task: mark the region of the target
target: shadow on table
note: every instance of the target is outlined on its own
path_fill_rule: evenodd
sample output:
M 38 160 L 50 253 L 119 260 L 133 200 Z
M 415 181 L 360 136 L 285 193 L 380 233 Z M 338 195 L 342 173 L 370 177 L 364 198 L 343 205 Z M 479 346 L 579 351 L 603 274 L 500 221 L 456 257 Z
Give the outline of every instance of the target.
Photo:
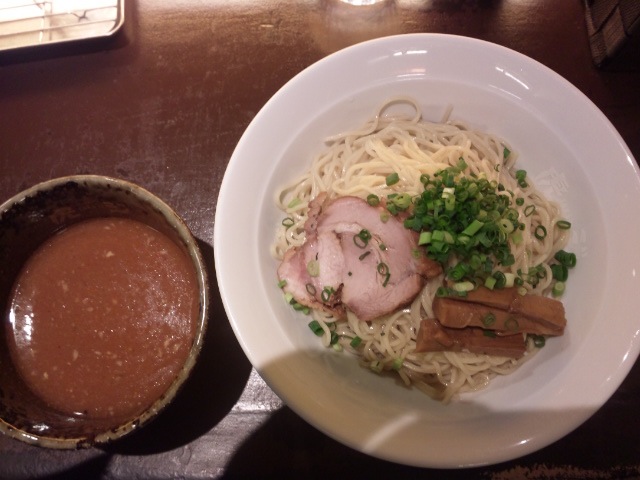
M 210 430 L 225 417 L 241 395 L 251 372 L 251 366 L 236 339 L 226 316 L 218 289 L 216 285 L 212 247 L 203 241 L 199 241 L 205 265 L 212 267 L 208 270 L 210 294 L 209 319 L 204 342 L 199 358 L 189 378 L 172 403 L 152 422 L 121 440 L 103 448 L 108 454 L 141 455 L 160 453 L 180 447 L 196 439 Z
M 272 415 L 262 427 L 253 433 L 237 451 L 226 467 L 224 478 L 230 479 L 241 478 L 303 478 L 307 479 L 322 478 L 408 478 L 412 474 L 426 479 L 424 469 L 402 466 L 374 458 L 345 446 L 325 435 L 307 423 L 287 407 L 283 407 Z
M 106 472 L 112 455 L 106 454 L 86 460 L 72 467 L 55 474 L 49 474 L 45 477 L 37 477 L 40 478 L 46 478 L 46 480 L 80 480 L 104 478 Z
M 572 478 L 613 478 L 640 479 L 640 420 L 636 413 L 640 396 L 640 364 L 636 364 L 627 378 L 608 402 L 590 418 L 571 433 L 546 447 L 515 460 L 484 467 L 448 470 L 430 469 L 406 466 L 373 457 L 350 448 L 331 438 L 313 427 L 286 406 L 276 412 L 237 449 L 225 468 L 225 479 L 258 477 L 263 478 L 399 478 L 442 479 L 525 478 L 567 479 Z M 554 411 L 542 411 L 534 415 L 524 415 L 529 419 L 521 425 L 545 423 L 550 424 L 576 412 Z M 522 414 L 515 412 L 504 412 L 503 426 L 515 423 L 520 425 Z M 403 434 L 400 430 L 393 433 L 388 442 Z M 306 360 L 287 358 L 284 363 Z M 483 407 L 475 413 L 481 416 Z M 375 437 L 376 432 L 371 432 L 370 437 Z

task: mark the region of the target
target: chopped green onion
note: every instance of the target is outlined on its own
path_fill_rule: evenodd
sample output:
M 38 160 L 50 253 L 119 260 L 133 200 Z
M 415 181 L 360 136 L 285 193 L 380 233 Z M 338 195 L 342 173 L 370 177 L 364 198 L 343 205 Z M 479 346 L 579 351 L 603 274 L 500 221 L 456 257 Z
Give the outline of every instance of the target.
M 565 283 L 560 281 L 559 281 L 554 284 L 554 285 L 552 289 L 552 295 L 555 297 L 561 296 L 564 293 L 565 289 Z
M 290 217 L 286 217 L 281 222 L 284 227 L 289 228 L 295 224 L 294 220 Z
M 366 252 L 359 256 L 359 260 L 361 261 L 369 255 L 371 254 L 371 251 L 366 251 Z
M 442 286 L 440 286 L 436 291 L 436 296 L 439 297 L 445 297 L 449 296 L 449 292 L 447 288 Z
M 370 362 L 369 367 L 370 369 L 376 373 L 381 373 L 383 369 L 383 363 L 378 360 L 374 360 Z
M 468 265 L 464 263 L 460 262 L 453 267 L 449 269 L 447 274 L 448 278 L 457 282 L 463 279 L 467 274 L 470 269 Z
M 278 288 L 285 288 L 283 287 L 287 285 L 287 281 L 288 280 L 284 279 L 280 281 L 279 281 L 277 285 L 278 285 Z
M 444 240 L 444 231 L 440 230 L 436 230 L 432 232 L 432 241 L 437 242 L 443 242 Z
M 560 220 L 556 222 L 556 226 L 561 229 L 566 230 L 571 228 L 571 223 L 568 221 L 564 220 Z
M 515 174 L 516 180 L 518 184 L 521 188 L 526 188 L 528 185 L 527 181 L 526 183 L 526 178 L 527 172 L 524 170 L 517 170 Z
M 504 233 L 508 234 L 513 232 L 515 228 L 513 224 L 509 219 L 505 218 L 504 218 L 500 220 L 498 224 L 500 228 Z
M 504 287 L 509 288 L 514 286 L 516 275 L 510 272 L 504 273 L 505 277 L 505 283 Z
M 295 198 L 291 200 L 287 206 L 287 208 L 289 208 L 290 209 L 295 207 L 301 203 L 301 201 L 299 198 Z
M 380 201 L 379 197 L 377 195 L 373 194 L 369 194 L 366 199 L 367 203 L 371 206 L 375 206 L 379 205 Z
M 519 323 L 517 319 L 512 317 L 511 317 L 506 320 L 504 325 L 506 329 L 506 330 L 514 332 L 519 330 Z
M 493 278 L 497 279 L 496 280 L 495 288 L 496 288 L 500 289 L 505 287 L 506 283 L 506 277 L 504 273 L 500 271 L 496 271 L 493 275 Z
M 402 194 L 395 194 L 391 199 L 391 203 L 401 210 L 406 210 L 411 204 L 411 197 L 407 192 Z M 391 195 L 387 196 L 391 198 Z
M 495 323 L 496 319 L 494 314 L 490 313 L 487 313 L 482 319 L 482 323 L 484 327 L 489 327 Z
M 393 370 L 398 371 L 402 368 L 403 363 L 403 359 L 401 358 L 395 358 L 392 364 L 392 366 Z
M 357 348 L 362 342 L 362 338 L 358 336 L 354 336 L 350 342 L 350 346 L 354 348 Z
M 455 239 L 453 235 L 448 231 L 444 231 L 443 241 L 448 244 L 453 244 L 455 241 Z
M 384 279 L 382 285 L 384 287 L 386 287 L 389 281 L 390 277 L 389 269 L 388 265 L 383 262 L 380 262 L 377 266 L 377 273 L 384 277 Z
M 320 272 L 320 265 L 318 261 L 316 260 L 310 260 L 307 264 L 306 269 L 308 273 L 311 277 L 315 277 L 319 276 Z
M 511 237 L 512 242 L 516 245 L 519 245 L 523 240 L 522 232 L 518 230 L 519 231 L 514 232 Z
M 290 292 L 286 292 L 284 295 L 285 300 L 287 304 L 291 304 L 294 300 L 293 296 Z
M 546 340 L 544 336 L 535 334 L 530 334 L 529 336 L 531 337 L 533 341 L 533 345 L 537 348 L 541 348 L 545 346 Z
M 573 268 L 577 262 L 577 256 L 573 253 L 567 252 L 563 250 L 559 250 L 554 256 L 554 257 L 560 264 L 564 265 L 569 268 Z
M 360 248 L 365 248 L 368 244 L 369 240 L 371 239 L 371 235 L 369 231 L 365 229 L 362 229 L 359 233 L 354 235 L 353 237 L 353 241 L 356 246 Z
M 505 159 L 505 160 L 511 155 L 511 151 L 505 146 L 504 145 L 503 152 L 503 159 Z
M 474 219 L 462 232 L 463 235 L 472 236 L 476 234 L 484 225 L 484 223 L 476 219 Z
M 321 295 L 321 299 L 324 303 L 328 302 L 332 294 L 333 294 L 335 290 L 331 287 L 326 287 L 322 290 Z
M 387 186 L 391 186 L 399 182 L 399 175 L 397 172 L 393 172 L 387 176 L 385 181 Z
M 457 243 L 461 246 L 465 247 L 466 246 L 471 242 L 471 238 L 467 235 L 460 234 L 457 238 Z
M 500 262 L 499 263 L 504 266 L 510 266 L 514 264 L 515 262 L 515 257 L 513 254 L 509 253 L 503 252 L 504 254 L 501 253 L 499 258 Z
M 389 273 L 389 269 L 387 265 L 383 262 L 380 262 L 377 266 L 377 272 L 381 275 L 385 275 Z
M 431 175 L 423 174 L 420 179 L 424 191 L 411 198 L 411 212 L 403 221 L 404 226 L 419 235 L 418 242 L 425 256 L 444 265 L 455 265 L 446 271 L 447 278 L 454 284 L 468 281 L 475 286 L 485 284 L 489 288 L 499 288 L 503 286 L 523 286 L 525 281 L 535 287 L 540 281 L 537 270 L 522 276 L 500 274 L 493 279 L 494 272 L 514 265 L 516 261 L 512 248 L 523 243 L 527 234 L 542 239 L 547 235 L 546 227 L 534 223 L 529 234 L 526 224 L 520 221 L 521 215 L 530 216 L 536 214 L 536 205 L 527 203 L 527 195 L 518 195 L 496 180 L 489 179 L 485 173 L 461 175 L 461 168 L 468 168 L 460 161 L 458 167 L 448 167 Z M 521 184 L 527 183 L 527 171 L 517 170 L 512 173 Z M 459 285 L 452 291 L 456 294 L 464 294 L 464 288 Z M 402 193 L 394 193 L 388 198 L 397 199 Z M 397 208 L 390 213 L 397 213 Z
M 320 324 L 317 320 L 312 320 L 308 325 L 308 326 L 316 336 L 321 336 L 324 334 L 324 330 Z
M 493 277 L 487 277 L 484 283 L 484 286 L 489 289 L 492 290 L 495 288 L 496 283 L 496 279 Z
M 528 217 L 535 213 L 536 209 L 535 205 L 529 205 L 524 209 L 524 213 L 526 217 Z
M 310 295 L 315 296 L 317 291 L 315 286 L 313 284 L 309 283 L 308 282 L 305 286 L 306 290 Z
M 463 281 L 465 282 L 459 282 L 455 283 L 452 287 L 454 291 L 459 292 L 467 292 L 472 290 L 476 287 L 475 286 L 472 282 L 468 281 Z
M 534 236 L 539 240 L 543 240 L 547 235 L 547 228 L 542 225 L 538 225 L 534 231 Z
M 568 278 L 568 269 L 566 265 L 560 264 L 551 265 L 552 277 L 556 280 L 562 282 L 566 281 Z

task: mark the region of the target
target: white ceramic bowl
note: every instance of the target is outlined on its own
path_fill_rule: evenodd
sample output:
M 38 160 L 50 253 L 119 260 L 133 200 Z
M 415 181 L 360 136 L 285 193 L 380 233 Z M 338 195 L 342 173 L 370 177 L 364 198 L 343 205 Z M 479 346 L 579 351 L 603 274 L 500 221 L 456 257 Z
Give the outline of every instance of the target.
M 640 320 L 635 313 L 640 309 L 640 260 L 638 223 L 628 219 L 640 218 L 640 185 L 638 168 L 626 145 L 607 119 L 580 91 L 543 65 L 506 48 L 470 38 L 430 34 L 414 34 L 379 39 L 353 46 L 319 61 L 292 79 L 264 106 L 247 129 L 234 152 L 223 181 L 217 205 L 214 242 L 218 282 L 230 322 L 247 356 L 274 391 L 296 412 L 326 434 L 362 452 L 400 463 L 429 467 L 466 467 L 505 461 L 535 451 L 566 435 L 592 415 L 615 391 L 636 360 L 640 347 Z M 282 216 L 272 201 L 277 187 L 307 169 L 327 136 L 362 125 L 386 99 L 399 94 L 409 95 L 421 102 L 425 118 L 438 121 L 449 104 L 453 106 L 452 117 L 506 139 L 519 154 L 519 163 L 548 195 L 559 202 L 574 226 L 570 248 L 580 258 L 564 300 L 569 324 L 565 335 L 549 343 L 539 354 L 512 375 L 495 379 L 485 391 L 464 396 L 452 405 L 442 405 L 413 390 L 402 388 L 392 379 L 379 376 L 358 366 L 355 358 L 322 348 L 300 315 L 284 304 L 276 279 L 277 262 L 270 257 L 269 246 Z

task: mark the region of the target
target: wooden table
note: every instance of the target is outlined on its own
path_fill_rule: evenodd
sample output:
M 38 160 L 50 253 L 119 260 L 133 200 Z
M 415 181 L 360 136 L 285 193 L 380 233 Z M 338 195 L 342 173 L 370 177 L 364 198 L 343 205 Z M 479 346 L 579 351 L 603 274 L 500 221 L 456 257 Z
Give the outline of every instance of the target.
M 437 32 L 477 37 L 509 47 L 547 65 L 578 87 L 604 112 L 626 141 L 636 159 L 640 159 L 640 73 L 632 61 L 613 70 L 598 70 L 591 61 L 583 2 L 579 0 L 395 0 L 349 26 L 340 21 L 340 11 L 350 7 L 333 0 L 127 0 L 125 28 L 111 40 L 0 54 L 0 198 L 6 199 L 22 189 L 52 177 L 83 173 L 105 174 L 131 180 L 159 195 L 179 212 L 205 247 L 204 253 L 213 273 L 213 229 L 217 194 L 229 157 L 245 128 L 264 103 L 290 78 L 325 55 L 363 40 L 397 33 Z M 231 331 L 214 281 L 209 335 L 194 375 L 173 405 L 151 424 L 121 442 L 104 449 L 59 452 L 36 448 L 0 437 L 0 478 L 33 478 L 48 475 L 89 478 L 204 478 L 241 476 L 315 478 L 347 477 L 541 479 L 640 477 L 640 365 L 636 365 L 618 391 L 589 421 L 561 440 L 543 450 L 511 462 L 479 469 L 444 472 L 395 465 L 354 451 L 321 434 L 286 407 L 253 370 Z

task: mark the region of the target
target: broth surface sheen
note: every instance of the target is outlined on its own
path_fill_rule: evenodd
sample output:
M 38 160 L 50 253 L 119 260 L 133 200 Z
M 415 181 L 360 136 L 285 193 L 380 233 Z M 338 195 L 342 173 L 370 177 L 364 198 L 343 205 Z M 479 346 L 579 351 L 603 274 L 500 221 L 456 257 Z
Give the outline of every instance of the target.
M 188 256 L 168 237 L 140 222 L 121 218 L 100 218 L 79 223 L 59 232 L 42 245 L 27 262 L 14 285 L 9 308 L 8 339 L 13 362 L 28 387 L 39 397 L 62 413 L 91 418 L 127 418 L 142 412 L 170 386 L 184 363 L 194 339 L 198 309 L 198 285 L 195 270 Z

